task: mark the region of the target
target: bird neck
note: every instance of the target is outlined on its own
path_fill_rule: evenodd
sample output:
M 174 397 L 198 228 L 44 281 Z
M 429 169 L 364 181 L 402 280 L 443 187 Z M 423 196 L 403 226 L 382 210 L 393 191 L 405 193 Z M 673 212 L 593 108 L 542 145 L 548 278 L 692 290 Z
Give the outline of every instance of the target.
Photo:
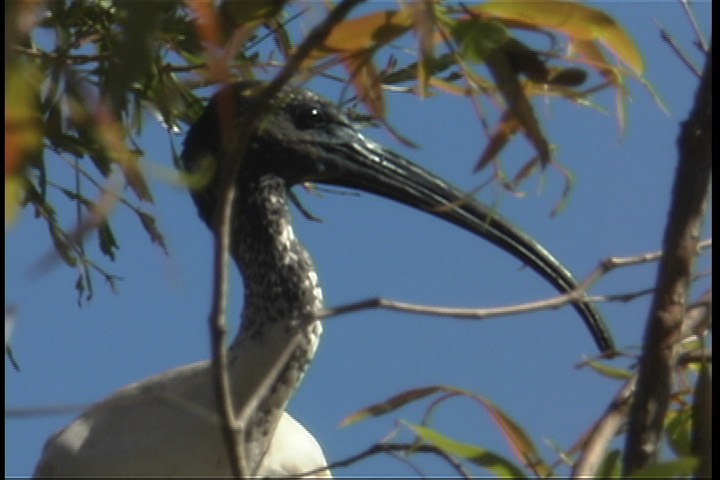
M 237 199 L 235 206 L 231 249 L 243 277 L 245 292 L 240 333 L 230 349 L 230 377 L 236 385 L 236 407 L 241 409 L 267 378 L 271 386 L 261 399 L 246 428 L 246 444 L 247 458 L 259 460 L 263 457 L 287 402 L 297 388 L 316 351 L 322 329 L 320 322 L 313 319 L 312 314 L 322 308 L 322 294 L 315 269 L 309 254 L 295 236 L 292 226 L 286 183 L 276 176 L 266 176 L 238 186 Z
M 266 175 L 239 189 L 235 208 L 231 247 L 244 281 L 245 293 L 240 336 L 262 337 L 267 327 L 279 324 L 294 327 L 310 314 L 322 308 L 322 293 L 315 268 L 308 252 L 295 236 L 288 201 L 287 187 L 284 181 L 276 176 Z

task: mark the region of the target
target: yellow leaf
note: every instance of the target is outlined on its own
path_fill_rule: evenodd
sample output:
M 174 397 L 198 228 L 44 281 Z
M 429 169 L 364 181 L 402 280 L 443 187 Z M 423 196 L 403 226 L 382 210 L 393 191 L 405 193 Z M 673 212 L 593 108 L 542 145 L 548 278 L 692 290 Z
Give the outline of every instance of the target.
M 612 367 L 602 362 L 594 360 L 588 360 L 585 364 L 597 372 L 608 378 L 622 380 L 628 380 L 633 377 L 633 373 L 627 370 L 619 368 Z
M 494 18 L 518 26 L 549 29 L 562 32 L 574 40 L 599 41 L 639 76 L 644 72 L 644 62 L 641 54 L 634 41 L 615 19 L 600 10 L 575 2 L 559 0 L 545 0 L 503 1 L 498 0 L 471 7 L 470 10 L 484 17 Z
M 285 0 L 279 0 L 268 1 L 266 0 L 261 2 L 255 1 L 248 1 L 244 2 L 230 1 L 222 2 L 219 9 L 221 15 L 225 21 L 230 21 L 236 25 L 243 25 L 252 22 L 262 22 L 270 19 L 280 13 L 285 3 Z M 212 3 L 193 0 L 191 3 L 201 8 L 205 8 L 200 3 Z
M 469 87 L 456 85 L 455 83 L 449 82 L 436 77 L 429 77 L 429 85 L 447 93 L 459 96 L 469 96 L 473 94 L 473 91 Z
M 5 180 L 5 217 L 6 229 L 12 225 L 16 219 L 24 196 L 24 178 L 18 175 L 6 175 Z
M 154 202 L 152 195 L 141 170 L 139 166 L 139 154 L 129 149 L 125 144 L 125 133 L 122 124 L 115 119 L 105 105 L 101 104 L 95 113 L 95 119 L 97 123 L 97 134 L 99 139 L 103 144 L 109 157 L 120 166 L 128 183 L 140 200 L 146 201 L 150 203 Z
M 517 456 L 524 462 L 527 467 L 531 469 L 540 477 L 545 477 L 551 474 L 551 470 L 542 459 L 532 440 L 526 432 L 508 415 L 498 407 L 488 400 L 478 395 L 472 397 L 481 402 L 503 433 Z
M 428 0 L 417 2 L 411 2 L 408 7 L 413 16 L 413 20 L 414 28 L 418 41 L 420 56 L 417 72 L 418 94 L 423 98 L 427 96 L 427 85 L 431 70 L 430 67 L 434 58 L 434 41 L 433 36 L 437 22 L 436 11 L 436 5 Z
M 609 82 L 616 87 L 620 82 L 619 73 L 616 68 L 608 63 L 599 46 L 594 41 L 584 40 L 576 40 L 573 44 L 573 48 L 584 60 L 592 66 Z
M 5 98 L 5 133 L 6 149 L 5 172 L 16 173 L 21 172 L 24 168 L 24 162 L 31 156 L 41 151 L 42 147 L 42 119 L 40 113 L 40 102 L 39 87 L 42 77 L 37 69 L 33 64 L 24 62 L 16 62 L 8 68 L 6 75 Z
M 342 22 L 335 27 L 322 45 L 311 54 L 310 58 L 317 59 L 335 53 L 355 52 L 365 50 L 370 50 L 387 43 L 408 31 L 413 25 L 412 21 L 413 17 L 410 12 L 403 10 L 385 10 Z
M 500 122 L 493 133 L 491 133 L 489 140 L 480 158 L 473 169 L 474 172 L 479 172 L 494 160 L 511 139 L 522 127 L 520 122 L 516 116 L 511 115 L 507 110 L 503 115 Z
M 371 53 L 365 52 L 365 53 L 344 58 L 344 63 L 350 74 L 351 80 L 354 85 L 360 100 L 368 109 L 372 116 L 377 119 L 385 119 L 386 113 L 381 81 L 373 62 Z
M 341 426 L 345 427 L 370 417 L 380 416 L 398 409 L 407 404 L 439 392 L 449 391 L 448 387 L 438 386 L 429 386 L 406 391 L 396 395 L 384 401 L 362 409 L 347 417 L 342 421 Z

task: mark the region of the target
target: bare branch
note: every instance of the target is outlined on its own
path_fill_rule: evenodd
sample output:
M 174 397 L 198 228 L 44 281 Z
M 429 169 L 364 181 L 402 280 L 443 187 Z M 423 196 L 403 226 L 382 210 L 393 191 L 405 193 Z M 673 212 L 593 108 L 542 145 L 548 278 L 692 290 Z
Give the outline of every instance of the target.
M 583 443 L 585 444 L 579 460 L 574 466 L 570 478 L 580 478 L 596 476 L 600 465 L 605 456 L 605 452 L 617 433 L 625 423 L 629 410 L 636 383 L 638 377 L 634 376 L 625 383 L 612 401 L 603 415 L 596 423 Z
M 610 444 L 625 423 L 635 389 L 637 378 L 637 374 L 626 382 L 612 401 L 603 415 L 595 424 L 589 434 L 582 441 L 583 446 L 580 458 L 574 466 L 571 477 L 578 478 L 597 476 L 599 467 L 604 458 Z M 712 292 L 708 289 L 693 305 L 688 308 L 682 323 L 684 332 L 695 332 L 708 322 L 711 314 L 712 300 Z M 699 360 L 688 355 L 683 360 L 687 361 Z
M 647 323 L 644 341 L 644 350 L 639 363 L 637 390 L 632 404 L 623 460 L 623 474 L 627 475 L 653 462 L 657 457 L 672 386 L 672 376 L 676 361 L 676 345 L 681 337 L 682 322 L 699 233 L 704 215 L 712 169 L 712 51 L 707 54 L 705 69 L 689 119 L 683 123 L 678 141 L 679 159 L 669 215 L 663 242 L 664 255 L 660 262 L 655 294 Z
M 691 335 L 703 336 L 709 328 L 712 315 L 712 289 L 710 288 L 703 293 L 697 302 L 688 307 L 685 318 L 683 321 L 682 332 L 683 337 L 687 337 Z
M 664 27 L 658 25 L 660 29 L 660 36 L 663 41 L 667 43 L 682 63 L 699 79 L 701 78 L 701 73 L 697 67 L 675 41 L 674 39 Z
M 690 5 L 688 0 L 680 0 L 681 5 L 682 5 L 687 16 L 695 33 L 696 37 L 696 44 L 704 55 L 709 52 L 709 48 L 702 32 L 696 20 L 695 15 L 691 9 Z
M 92 404 L 69 404 L 65 405 L 55 405 L 35 407 L 9 407 L 5 409 L 5 418 L 20 419 L 34 418 L 46 416 L 53 416 L 73 414 L 77 414 L 86 410 Z
M 431 453 L 439 456 L 449 463 L 457 472 L 460 478 L 473 478 L 473 476 L 457 461 L 437 446 L 424 444 L 410 443 L 376 443 L 365 450 L 348 458 L 331 463 L 327 468 L 331 470 L 349 466 L 362 460 L 378 454 L 399 452 L 402 453 Z M 316 472 L 308 472 L 309 476 Z
M 442 307 L 407 303 L 381 298 L 373 298 L 343 305 L 320 312 L 317 317 L 323 319 L 369 309 L 384 309 L 418 314 L 444 316 L 465 319 L 483 319 L 528 313 L 548 309 L 556 309 L 569 304 L 585 301 L 627 301 L 641 295 L 652 293 L 653 289 L 649 289 L 622 295 L 588 296 L 585 291 L 607 273 L 617 268 L 637 265 L 659 260 L 662 256 L 662 250 L 630 257 L 611 257 L 601 261 L 593 272 L 580 284 L 579 288 L 569 293 L 537 301 L 507 306 L 484 308 L 464 308 Z M 712 246 L 712 238 L 698 242 L 696 249 L 697 253 Z
M 601 261 L 594 271 L 580 285 L 586 289 L 597 281 L 600 277 L 617 268 L 637 265 L 659 260 L 662 258 L 663 252 L 662 250 L 653 252 L 627 257 L 611 257 Z M 697 253 L 712 247 L 712 238 L 698 242 L 696 247 Z

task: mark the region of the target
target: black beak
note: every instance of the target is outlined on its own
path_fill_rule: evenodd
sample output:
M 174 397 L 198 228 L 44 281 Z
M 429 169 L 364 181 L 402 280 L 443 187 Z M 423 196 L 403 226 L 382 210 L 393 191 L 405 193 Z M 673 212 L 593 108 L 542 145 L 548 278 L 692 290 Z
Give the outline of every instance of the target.
M 579 286 L 568 270 L 541 245 L 493 211 L 442 180 L 399 155 L 364 137 L 339 109 L 323 98 L 307 90 L 289 88 L 278 96 L 266 117 L 261 121 L 245 152 L 247 160 L 238 173 L 238 177 L 253 178 L 268 174 L 282 177 L 289 186 L 302 182 L 317 182 L 358 189 L 400 202 L 439 217 L 484 238 L 517 258 L 547 280 L 561 293 L 572 292 Z M 222 109 L 229 107 L 233 115 L 241 119 L 243 113 L 254 100 L 251 87 L 261 87 L 261 82 L 244 81 L 230 85 L 214 97 L 210 104 L 188 133 L 182 156 L 182 168 L 189 172 L 197 171 L 199 160 L 208 157 L 221 162 L 224 158 L 219 125 L 223 120 Z M 588 301 L 572 304 L 585 322 L 601 352 L 614 351 L 613 340 L 597 308 Z M 209 185 L 193 194 L 200 215 L 210 227 L 215 207 L 218 180 L 216 176 Z
M 361 190 L 394 200 L 429 213 L 452 223 L 484 238 L 522 261 L 552 284 L 560 293 L 572 292 L 578 285 L 572 275 L 559 261 L 537 242 L 490 209 L 474 200 L 436 176 L 421 168 L 399 155 L 366 138 L 350 124 L 335 123 L 323 130 L 322 135 L 313 135 L 312 141 L 302 146 L 303 138 L 294 137 L 294 148 L 303 151 L 312 150 L 311 165 L 303 165 L 304 174 L 297 180 L 329 184 Z M 585 322 L 594 340 L 601 352 L 613 351 L 614 347 L 612 337 L 597 308 L 590 302 L 581 302 L 573 305 Z

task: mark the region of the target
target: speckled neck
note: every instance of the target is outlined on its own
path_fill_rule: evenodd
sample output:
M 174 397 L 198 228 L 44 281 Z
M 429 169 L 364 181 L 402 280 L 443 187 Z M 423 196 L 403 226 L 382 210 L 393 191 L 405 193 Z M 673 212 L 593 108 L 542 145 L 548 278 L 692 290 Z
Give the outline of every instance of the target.
M 261 335 L 266 324 L 287 323 L 289 327 L 297 325 L 297 319 L 321 308 L 323 299 L 314 265 L 307 251 L 295 236 L 289 210 L 286 186 L 283 180 L 275 176 L 267 175 L 247 186 L 247 191 L 238 191 L 234 217 L 232 251 L 244 281 L 245 295 L 240 336 Z
M 230 351 L 230 364 L 240 365 L 235 373 L 246 389 L 249 376 L 258 384 L 267 376 L 290 342 L 297 342 L 270 391 L 260 404 L 256 413 L 247 427 L 247 438 L 255 440 L 247 443 L 247 458 L 261 459 L 287 402 L 297 388 L 316 351 L 322 328 L 319 321 L 307 321 L 307 315 L 322 308 L 322 294 L 315 269 L 309 254 L 296 238 L 292 227 L 285 182 L 276 176 L 266 175 L 245 185 L 240 184 L 235 207 L 231 249 L 244 280 L 245 295 L 240 332 Z M 238 392 L 240 405 L 248 392 Z

